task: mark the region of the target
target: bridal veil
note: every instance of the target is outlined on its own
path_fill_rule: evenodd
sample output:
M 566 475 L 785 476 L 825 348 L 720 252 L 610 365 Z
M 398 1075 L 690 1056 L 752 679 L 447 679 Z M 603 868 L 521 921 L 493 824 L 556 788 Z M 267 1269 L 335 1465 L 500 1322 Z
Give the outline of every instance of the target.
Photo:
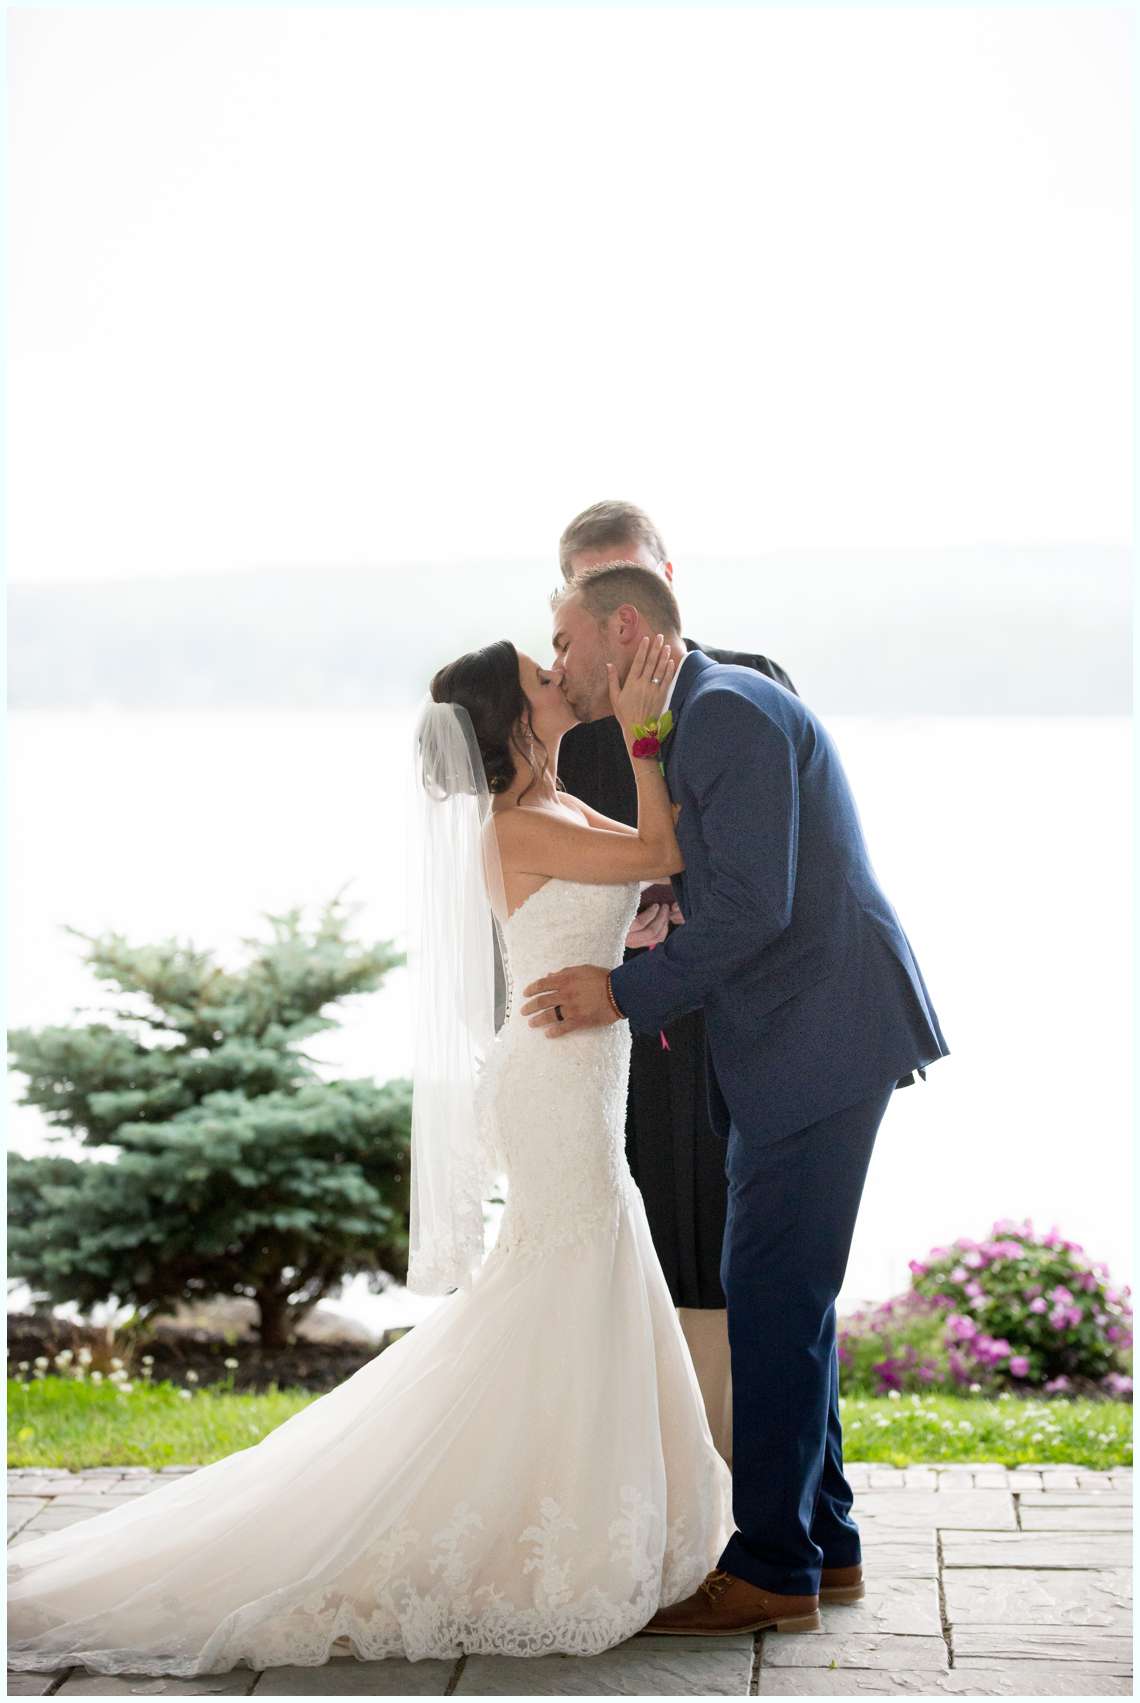
M 414 1038 L 409 1289 L 433 1296 L 468 1287 L 484 1256 L 483 1200 L 493 1189 L 498 1168 L 491 1135 L 480 1116 L 476 1088 L 504 1009 L 509 976 L 503 930 L 507 907 L 491 812 L 492 799 L 471 718 L 463 707 L 426 698 L 415 723 L 408 895 L 408 938 Z

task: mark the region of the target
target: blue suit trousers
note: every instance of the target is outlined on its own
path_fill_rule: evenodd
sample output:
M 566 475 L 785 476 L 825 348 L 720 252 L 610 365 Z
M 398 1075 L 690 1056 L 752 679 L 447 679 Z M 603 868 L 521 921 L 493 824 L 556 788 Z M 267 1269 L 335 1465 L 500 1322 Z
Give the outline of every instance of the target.
M 746 1140 L 733 1123 L 727 1146 L 728 1201 L 721 1276 L 726 1297 L 733 1384 L 733 1487 L 735 1531 L 717 1564 L 727 1572 L 779 1594 L 812 1595 L 819 1589 L 821 1567 L 845 1567 L 861 1562 L 859 1530 L 851 1515 L 853 1494 L 843 1474 L 835 1304 L 845 1274 L 856 1217 L 876 1135 L 894 1087 L 892 1083 L 874 1095 L 770 1144 Z

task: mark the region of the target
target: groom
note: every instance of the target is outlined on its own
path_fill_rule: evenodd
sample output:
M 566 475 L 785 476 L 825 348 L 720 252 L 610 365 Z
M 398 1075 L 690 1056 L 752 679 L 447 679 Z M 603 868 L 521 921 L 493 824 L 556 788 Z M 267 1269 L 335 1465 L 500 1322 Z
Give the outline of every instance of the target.
M 556 661 L 576 702 L 608 715 L 607 662 L 623 682 L 642 636 L 662 632 L 679 660 L 669 696 L 674 725 L 662 753 L 686 870 L 673 878 L 686 923 L 655 950 L 614 969 L 582 965 L 557 970 L 526 987 L 522 1013 L 556 1040 L 577 1029 L 628 1019 L 635 1031 L 653 1033 L 685 1012 L 703 1007 L 706 1021 L 710 1115 L 726 1146 L 728 1205 L 721 1273 L 727 1304 L 734 1395 L 733 1458 L 734 1536 L 694 1596 L 659 1612 L 646 1630 L 661 1633 L 726 1635 L 769 1627 L 815 1629 L 820 1601 L 852 1601 L 863 1594 L 860 1542 L 842 1462 L 835 1310 L 876 1132 L 896 1083 L 948 1051 L 907 937 L 872 871 L 854 801 L 830 735 L 801 699 L 754 670 L 716 663 L 698 650 L 685 651 L 677 600 L 664 580 L 638 564 L 614 564 L 578 575 L 554 600 Z

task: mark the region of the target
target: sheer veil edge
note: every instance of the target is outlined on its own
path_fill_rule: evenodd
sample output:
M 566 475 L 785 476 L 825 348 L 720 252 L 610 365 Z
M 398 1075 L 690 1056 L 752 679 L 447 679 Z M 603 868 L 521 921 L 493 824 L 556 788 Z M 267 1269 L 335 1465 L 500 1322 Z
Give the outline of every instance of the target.
M 491 815 L 492 800 L 471 718 L 462 706 L 428 699 L 422 701 L 415 724 L 408 874 L 408 960 L 412 1002 L 414 1054 L 411 1154 L 411 1218 L 408 1289 L 433 1296 L 468 1287 L 484 1256 L 483 1200 L 494 1189 L 498 1169 L 491 1137 L 479 1113 L 478 1084 L 508 1001 L 510 979 L 503 924 L 507 914 L 501 863 Z

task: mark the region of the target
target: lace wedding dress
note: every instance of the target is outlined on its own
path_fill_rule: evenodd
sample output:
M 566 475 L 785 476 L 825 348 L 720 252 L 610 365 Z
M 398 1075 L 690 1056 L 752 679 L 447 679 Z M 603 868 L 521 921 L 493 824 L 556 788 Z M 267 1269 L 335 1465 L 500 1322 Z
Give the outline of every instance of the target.
M 479 1084 L 480 1114 L 509 1182 L 498 1240 L 467 1291 L 452 1293 L 424 1322 L 257 1444 L 58 1533 L 46 1534 L 9 1551 L 9 1667 L 40 1670 L 81 1663 L 97 1673 L 189 1676 L 288 1664 L 319 1665 L 333 1657 L 451 1657 L 467 1653 L 598 1653 L 639 1631 L 658 1609 L 693 1592 L 732 1534 L 730 1474 L 713 1446 L 694 1373 L 623 1152 L 630 1032 L 624 1023 L 552 1041 L 510 1009 Z M 561 963 L 617 964 L 636 903 L 637 884 L 602 886 L 551 879 L 512 914 L 505 928 L 515 991 Z

